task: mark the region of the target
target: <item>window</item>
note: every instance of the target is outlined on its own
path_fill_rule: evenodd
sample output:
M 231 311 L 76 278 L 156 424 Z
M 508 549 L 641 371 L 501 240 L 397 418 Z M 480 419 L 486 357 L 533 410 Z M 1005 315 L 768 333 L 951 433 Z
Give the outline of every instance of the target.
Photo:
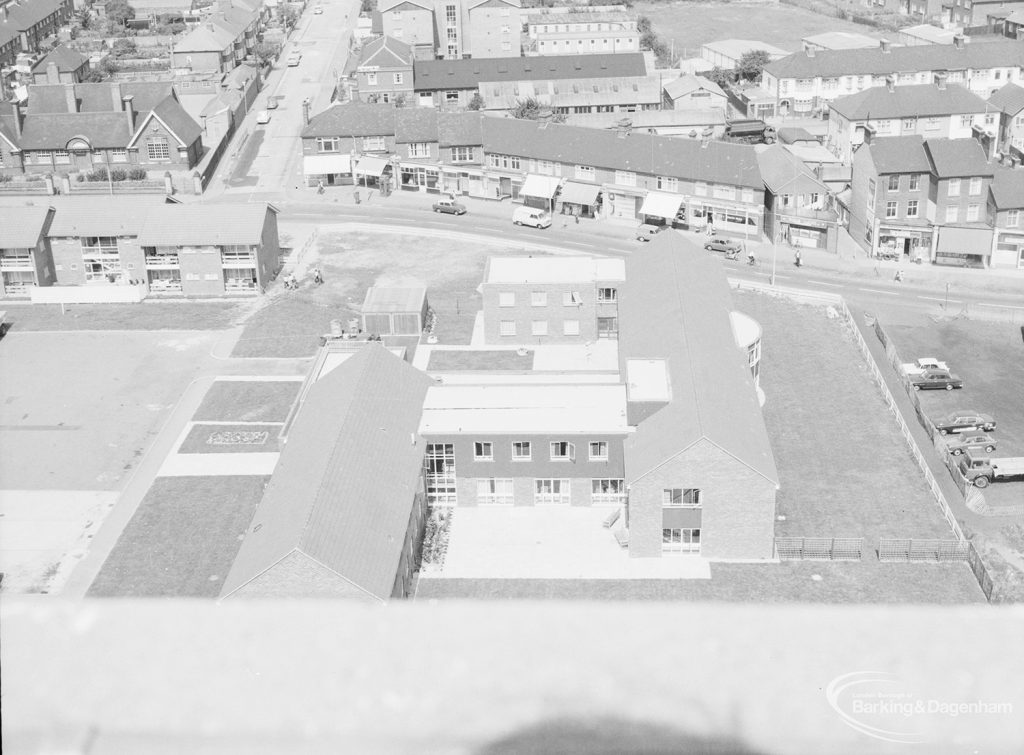
M 488 164 L 492 167 L 519 170 L 521 165 L 519 156 L 514 156 L 498 154 L 488 154 Z
M 907 204 L 907 210 L 906 214 L 907 218 L 917 218 L 919 209 L 919 200 L 910 200 Z
M 536 336 L 546 336 L 548 333 L 548 322 L 545 320 L 535 320 L 531 322 L 531 335 Z
M 678 182 L 676 178 L 660 176 L 658 176 L 656 181 L 657 189 L 673 192 L 677 191 Z
M 904 118 L 902 121 L 902 129 L 905 131 L 911 131 L 915 130 L 916 126 L 916 118 Z
M 578 179 L 592 181 L 595 179 L 595 170 L 592 166 L 576 165 L 575 168 L 575 177 Z
M 672 529 L 663 529 L 663 536 L 662 551 L 670 553 L 696 552 L 700 552 L 700 529 L 696 528 L 674 528 Z
M 550 442 L 550 458 L 554 461 L 575 461 L 575 451 L 574 444 L 570 442 Z
M 70 153 L 66 150 L 55 150 L 53 153 L 55 163 L 62 164 L 70 164 Z
M 1019 220 L 1019 209 L 1008 210 L 1006 216 L 1006 227 L 1017 227 Z
M 896 218 L 898 215 L 898 202 L 894 201 L 887 201 L 885 208 L 885 218 Z
M 570 336 L 578 336 L 580 333 L 580 324 L 579 320 L 563 320 L 563 335 Z
M 393 74 L 393 80 L 395 85 L 402 85 L 404 80 L 404 74 L 401 72 L 397 72 Z
M 456 470 L 453 444 L 427 444 L 424 462 L 424 467 L 426 474 L 426 486 L 428 502 L 432 503 L 449 504 L 457 504 L 456 489 Z
M 319 137 L 316 141 L 318 152 L 327 153 L 334 153 L 339 151 L 340 139 L 336 137 Z
M 889 192 L 894 192 L 899 191 L 900 177 L 899 175 L 889 175 L 887 183 L 887 188 Z
M 386 147 L 385 138 L 382 136 L 364 136 L 362 139 L 362 147 L 364 152 L 385 151 Z
M 964 128 L 970 128 L 973 124 L 973 115 L 961 115 L 960 120 L 960 126 Z
M 445 9 L 446 15 L 446 22 L 448 26 L 454 26 L 457 20 L 456 9 L 456 5 L 446 5 Z
M 599 302 L 613 302 L 617 301 L 617 289 L 613 288 L 597 288 L 597 298 Z
M 958 222 L 959 218 L 959 207 L 955 205 L 951 205 L 946 207 L 945 216 L 945 222 L 949 223 L 953 223 Z
M 596 461 L 608 460 L 608 443 L 604 441 L 600 441 L 598 442 L 590 442 L 588 451 L 590 460 Z
M 582 299 L 579 291 L 573 291 L 569 292 L 563 292 L 563 306 L 578 306 L 582 304 Z
M 531 459 L 531 442 L 527 441 L 512 442 L 512 457 L 513 461 L 527 461 Z
M 914 174 L 909 177 L 909 191 L 918 191 L 920 188 L 920 174 Z
M 446 103 L 458 103 L 459 99 L 459 92 L 456 90 L 449 90 L 445 92 L 444 98 Z
M 673 508 L 681 507 L 686 508 L 697 508 L 702 505 L 700 489 L 687 489 L 673 488 L 663 490 L 663 506 Z
M 535 479 L 535 496 L 534 500 L 536 504 L 567 504 L 571 503 L 569 479 Z
M 375 87 L 378 83 L 377 72 L 367 72 L 367 84 Z
M 503 320 L 499 324 L 499 332 L 500 336 L 516 336 L 516 325 L 515 321 Z
M 948 185 L 948 196 L 955 197 L 960 195 L 960 188 L 961 182 L 959 178 L 954 179 L 950 179 Z
M 876 183 L 874 178 L 868 180 L 868 189 L 867 208 L 869 212 L 873 212 L 876 198 Z
M 629 186 L 636 186 L 636 175 L 634 172 L 624 171 L 615 171 L 615 183 L 620 185 Z
M 976 203 L 972 203 L 968 205 L 966 218 L 968 222 L 976 221 L 979 219 L 980 209 L 980 205 Z
M 625 487 L 623 479 L 592 479 L 592 495 L 591 502 L 594 504 L 618 504 L 625 501 Z
M 969 196 L 977 196 L 981 194 L 982 188 L 982 177 L 973 177 L 970 179 L 969 190 Z
M 452 147 L 452 162 L 468 162 L 474 159 L 474 147 Z
M 713 185 L 713 195 L 715 198 L 732 200 L 735 199 L 735 187 L 724 185 Z
M 531 292 L 531 306 L 536 307 L 547 307 L 547 293 L 542 291 L 540 292 Z
M 499 292 L 499 307 L 515 307 L 515 292 Z
M 170 153 L 168 141 L 165 137 L 152 137 L 147 140 L 147 153 L 148 159 L 152 161 L 161 160 L 170 160 Z
M 513 480 L 508 478 L 477 479 L 477 498 L 480 504 L 510 505 L 514 504 L 514 489 Z
M 430 147 L 429 143 L 409 143 L 409 157 L 414 158 L 424 158 L 430 156 Z

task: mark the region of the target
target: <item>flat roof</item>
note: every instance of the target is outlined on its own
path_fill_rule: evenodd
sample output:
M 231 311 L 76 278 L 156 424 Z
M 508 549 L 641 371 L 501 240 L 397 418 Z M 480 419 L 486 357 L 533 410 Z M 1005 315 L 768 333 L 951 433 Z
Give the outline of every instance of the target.
M 580 256 L 571 257 L 490 257 L 485 283 L 549 283 L 595 281 L 625 281 L 625 260 Z
M 426 297 L 426 287 L 404 287 L 372 286 L 367 289 L 362 308 L 362 314 L 381 313 L 421 313 Z
M 659 402 L 671 400 L 672 394 L 667 361 L 663 359 L 625 359 L 626 381 L 629 400 L 634 402 L 655 401 Z
M 418 432 L 425 435 L 467 434 L 472 433 L 537 435 L 557 432 L 576 435 L 588 433 L 628 433 L 625 386 L 584 384 L 556 385 L 442 385 L 429 387 Z

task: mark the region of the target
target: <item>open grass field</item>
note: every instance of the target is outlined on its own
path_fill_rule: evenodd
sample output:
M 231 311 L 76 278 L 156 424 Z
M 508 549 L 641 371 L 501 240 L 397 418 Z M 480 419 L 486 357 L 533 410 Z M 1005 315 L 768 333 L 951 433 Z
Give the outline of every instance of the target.
M 852 340 L 846 334 L 839 320 L 828 320 L 824 309 L 750 292 L 734 292 L 735 307 L 759 321 L 764 329 L 761 385 L 766 394 L 765 418 L 781 480 L 777 512 L 786 518 L 775 526 L 778 536 L 831 537 L 865 537 L 867 549 L 875 548 L 879 537 L 946 538 L 952 536 Z
M 531 351 L 521 356 L 515 351 L 502 350 L 490 351 L 436 351 L 431 352 L 427 368 L 431 371 L 460 370 L 531 370 L 533 366 L 534 355 Z
M 210 424 L 195 424 L 177 450 L 179 454 L 242 453 L 273 453 L 281 450 L 278 438 L 282 425 L 278 424 L 250 425 Z
M 260 422 L 283 423 L 297 397 L 302 385 L 301 381 L 291 380 L 217 380 L 207 393 L 193 417 L 194 421 L 205 421 L 229 423 L 238 422 Z
M 138 304 L 67 304 L 62 312 L 60 305 L 5 305 L 11 333 L 34 331 L 117 330 L 159 331 L 164 330 L 221 330 L 230 327 L 235 320 L 243 316 L 248 302 L 207 300 L 173 301 L 148 300 Z
M 89 590 L 89 595 L 96 597 L 216 597 L 240 547 L 242 535 L 249 524 L 269 478 L 260 476 L 223 476 L 219 477 L 161 477 L 156 480 L 125 529 Z
M 654 31 L 669 44 L 674 40 L 676 55 L 683 58 L 699 56 L 699 46 L 710 42 L 734 38 L 760 40 L 792 53 L 802 49 L 801 39 L 806 36 L 831 31 L 845 31 L 881 37 L 873 28 L 818 14 L 805 9 L 776 3 L 746 2 L 702 3 L 680 2 L 640 2 L 633 6 L 634 11 L 651 19 Z

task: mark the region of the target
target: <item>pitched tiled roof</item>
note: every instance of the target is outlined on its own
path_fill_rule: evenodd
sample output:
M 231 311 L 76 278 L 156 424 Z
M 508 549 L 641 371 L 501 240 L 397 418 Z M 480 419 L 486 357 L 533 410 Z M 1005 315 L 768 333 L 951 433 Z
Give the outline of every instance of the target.
M 895 119 L 907 117 L 921 117 L 984 113 L 987 109 L 985 100 L 962 86 L 951 84 L 942 89 L 933 84 L 896 86 L 891 90 L 886 86 L 871 87 L 857 93 L 837 98 L 830 103 L 830 107 L 849 120 L 857 121 L 869 119 Z
M 924 45 L 893 47 L 886 54 L 881 48 L 819 51 L 810 56 L 805 52 L 799 52 L 769 63 L 764 70 L 776 78 L 796 78 L 835 77 L 846 75 L 883 75 L 901 72 L 939 70 L 963 70 L 969 68 L 986 68 L 1024 64 L 1024 43 L 1011 40 L 1001 40 L 993 42 L 973 42 L 958 49 L 952 45 Z
M 410 46 L 394 38 L 385 36 L 376 39 L 366 44 L 360 57 L 360 66 L 391 67 L 407 67 L 412 65 L 412 52 Z
M 820 145 L 820 140 L 804 128 L 796 127 L 782 127 L 777 130 L 778 140 L 784 144 L 792 144 L 800 142 L 813 142 Z
M 174 53 L 204 52 L 220 52 L 233 44 L 236 35 L 231 32 L 216 26 L 212 29 L 204 24 L 197 27 L 179 40 L 173 47 Z
M 264 224 L 267 212 L 278 212 L 273 206 L 265 203 L 230 203 L 206 204 L 191 203 L 159 205 L 150 209 L 145 213 L 145 221 L 140 230 L 138 243 L 143 246 L 187 246 L 210 245 L 257 245 L 261 242 Z
M 717 95 L 724 97 L 725 93 L 718 85 L 707 79 L 692 75 L 683 75 L 664 84 L 664 90 L 673 100 L 695 91 L 703 89 Z
M 424 398 L 432 380 L 376 343 L 370 342 L 312 386 L 294 421 L 286 445 L 223 586 L 221 597 L 227 596 L 273 568 L 287 555 L 299 552 L 369 594 L 384 600 L 391 596 L 414 503 L 420 485 L 424 446 L 417 434 Z
M 166 203 L 167 199 L 164 195 L 119 195 L 115 201 L 103 196 L 85 197 L 68 197 L 56 205 L 56 211 L 49 235 L 54 237 L 107 236 L 138 236 L 144 225 L 149 209 Z
M 14 104 L 0 101 L 0 137 L 4 138 L 7 142 L 17 147 L 21 139 L 17 136 L 17 124 L 15 119 L 18 115 Z
M 792 194 L 827 193 L 827 188 L 815 176 L 812 170 L 801 160 L 779 143 L 757 150 L 757 157 L 761 175 L 765 185 L 774 194 Z
M 485 146 L 488 151 L 523 156 L 541 160 L 560 161 L 626 171 L 749 187 L 759 190 L 764 189 L 754 148 L 748 145 L 711 141 L 705 146 L 698 140 L 664 137 L 635 133 L 625 136 L 609 131 L 516 119 L 488 117 L 482 121 Z
M 30 114 L 25 117 L 20 145 L 23 150 L 46 150 L 65 149 L 70 141 L 76 137 L 84 139 L 93 148 L 125 148 L 129 142 L 133 133 L 125 113 L 64 113 Z
M 202 129 L 175 98 L 168 97 L 151 110 L 155 116 L 159 117 L 176 136 L 188 147 L 202 136 Z M 143 124 L 139 123 L 137 128 L 141 129 Z
M 541 56 L 518 58 L 477 58 L 453 60 L 414 60 L 414 88 L 419 91 L 477 88 L 480 81 L 539 81 L 543 80 L 643 76 L 647 74 L 644 56 L 640 53 L 622 53 L 570 56 Z
M 395 107 L 385 104 L 374 104 L 354 101 L 346 104 L 337 104 L 312 117 L 301 133 L 303 137 L 329 136 L 372 136 L 395 135 Z
M 927 173 L 931 171 L 931 164 L 924 148 L 924 139 L 918 135 L 907 136 L 887 137 L 874 139 L 870 144 L 861 148 L 869 150 L 873 163 L 878 174 L 905 173 Z
M 70 72 L 75 71 L 88 62 L 88 58 L 62 44 L 35 63 L 32 67 L 32 72 L 45 72 L 48 66 L 51 62 L 56 64 L 60 72 Z
M 706 439 L 777 486 L 779 477 L 745 352 L 736 345 L 730 320 L 731 294 L 722 261 L 675 233 L 662 233 L 626 260 L 626 283 L 619 287 L 619 356 L 623 375 L 627 360 L 666 360 L 672 396 L 667 404 L 639 422 L 636 431 L 624 441 L 627 484 L 631 484 L 701 439 Z
M 18 249 L 34 248 L 43 234 L 47 231 L 54 212 L 51 207 L 0 207 L 0 249 Z
M 940 178 L 994 175 L 995 170 L 993 164 L 986 159 L 985 151 L 975 139 L 955 139 L 942 138 L 925 140 L 925 148 L 930 157 L 935 175 Z
M 994 175 L 991 186 L 991 192 L 997 209 L 1014 209 L 1024 208 L 1024 169 L 1016 169 L 1014 170 L 998 170 Z
M 438 120 L 436 111 L 432 108 L 409 108 L 393 109 L 396 122 L 395 133 L 397 142 L 403 143 L 414 142 L 438 142 Z
M 1024 88 L 1011 82 L 1006 84 L 1001 88 L 991 95 L 988 101 L 990 105 L 1012 117 L 1024 110 Z
M 438 138 L 440 146 L 469 146 L 482 145 L 482 133 L 481 118 L 486 117 L 476 112 L 467 112 L 465 113 L 437 113 L 437 123 Z

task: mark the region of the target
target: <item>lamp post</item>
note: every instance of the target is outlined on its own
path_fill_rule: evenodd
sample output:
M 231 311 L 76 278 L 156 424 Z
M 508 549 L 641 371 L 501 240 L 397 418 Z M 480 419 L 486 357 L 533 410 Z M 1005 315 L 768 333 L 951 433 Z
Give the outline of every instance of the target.
M 772 219 L 773 217 L 772 232 L 772 266 L 770 280 L 770 285 L 774 286 L 776 277 L 777 242 L 778 232 L 778 217 L 777 212 L 773 206 Z

